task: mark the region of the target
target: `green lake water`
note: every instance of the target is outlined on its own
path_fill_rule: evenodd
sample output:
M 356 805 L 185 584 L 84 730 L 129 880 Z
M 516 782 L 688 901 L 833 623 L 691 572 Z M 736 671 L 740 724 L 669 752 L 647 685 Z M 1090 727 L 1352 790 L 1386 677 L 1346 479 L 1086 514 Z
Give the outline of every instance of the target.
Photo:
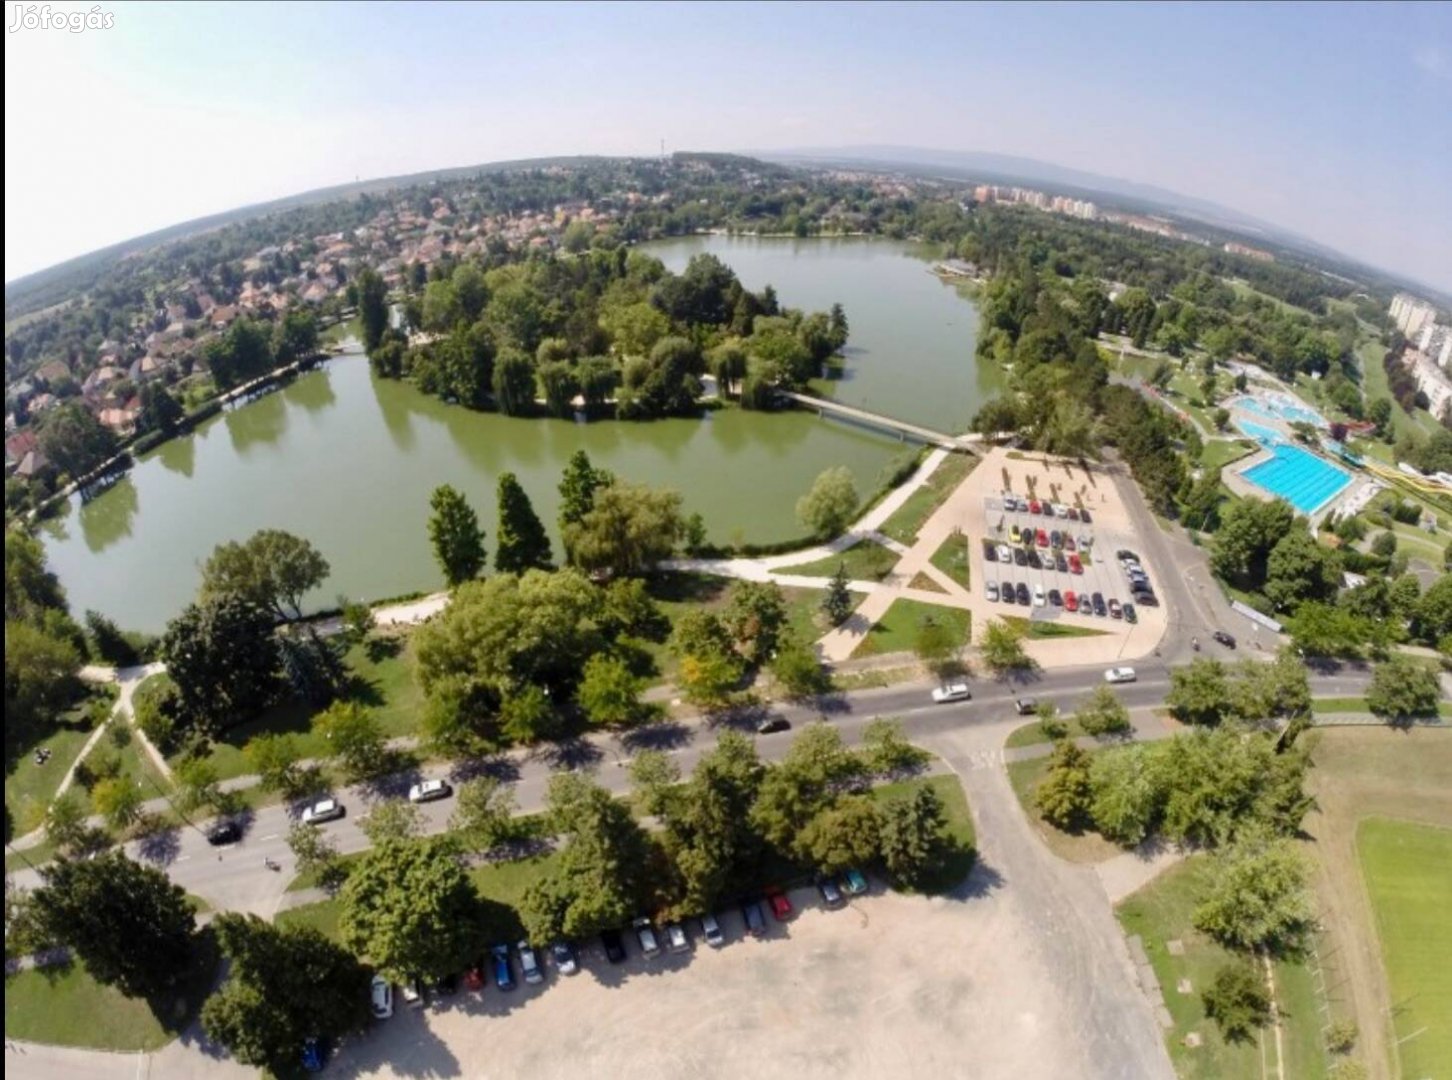
M 311 539 L 331 563 L 331 577 L 311 600 L 315 607 L 330 606 L 339 594 L 368 600 L 442 585 L 426 536 L 429 493 L 439 484 L 450 483 L 465 493 L 478 512 L 493 554 L 495 487 L 500 472 L 514 471 L 553 533 L 560 469 L 577 448 L 627 480 L 676 488 L 717 542 L 773 542 L 797 537 L 794 504 L 821 469 L 849 466 L 865 498 L 906 448 L 894 438 L 801 413 L 763 414 L 726 409 L 701 419 L 632 423 L 513 419 L 445 404 L 404 383 L 375 379 L 362 356 L 346 355 L 268 395 L 224 414 L 146 456 L 109 491 L 83 504 L 77 499 L 43 530 L 51 566 L 65 585 L 73 612 L 97 609 L 129 628 L 156 632 L 195 595 L 202 564 L 215 545 L 273 526 Z M 842 301 L 852 328 L 846 377 L 835 384 L 839 397 L 925 424 L 960 430 L 992 387 L 979 385 L 972 360 L 976 315 L 972 305 L 934 279 L 906 245 L 877 241 L 756 241 L 709 237 L 658 244 L 652 249 L 674 267 L 698 250 L 712 250 L 735 268 L 749 288 L 772 282 L 784 303 L 814 309 Z

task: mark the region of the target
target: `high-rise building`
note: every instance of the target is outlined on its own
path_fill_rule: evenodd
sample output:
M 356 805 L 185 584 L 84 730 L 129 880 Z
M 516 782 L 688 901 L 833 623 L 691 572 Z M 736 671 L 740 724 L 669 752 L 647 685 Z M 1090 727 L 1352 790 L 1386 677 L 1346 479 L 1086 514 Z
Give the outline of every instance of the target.
M 1436 310 L 1431 304 L 1407 293 L 1398 293 L 1392 300 L 1390 314 L 1398 329 L 1410 340 L 1415 340 L 1427 324 L 1436 321 Z

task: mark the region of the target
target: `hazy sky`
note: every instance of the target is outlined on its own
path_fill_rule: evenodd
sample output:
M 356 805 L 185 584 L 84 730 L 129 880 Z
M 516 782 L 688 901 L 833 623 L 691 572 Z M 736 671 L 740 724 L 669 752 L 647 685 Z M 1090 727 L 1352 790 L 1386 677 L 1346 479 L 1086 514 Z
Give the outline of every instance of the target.
M 72 256 L 196 216 L 340 182 L 504 159 L 568 153 L 649 154 L 660 148 L 716 150 L 890 144 L 1014 154 L 1150 183 L 1216 201 L 1297 231 L 1360 258 L 1452 292 L 1452 5 L 930 5 L 681 6 L 237 5 L 101 3 L 116 19 L 111 30 L 11 30 L 17 4 L 5 5 L 5 276 L 8 280 Z M 54 11 L 88 11 L 90 6 L 57 3 Z

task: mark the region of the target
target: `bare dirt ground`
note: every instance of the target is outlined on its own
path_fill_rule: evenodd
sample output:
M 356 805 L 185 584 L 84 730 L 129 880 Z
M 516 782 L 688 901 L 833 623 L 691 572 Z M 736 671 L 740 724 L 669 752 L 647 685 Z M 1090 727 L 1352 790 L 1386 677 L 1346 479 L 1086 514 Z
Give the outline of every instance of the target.
M 1452 827 L 1452 731 L 1421 729 L 1402 732 L 1383 727 L 1346 727 L 1316 731 L 1309 785 L 1319 808 L 1307 817 L 1304 830 L 1314 841 L 1306 846 L 1316 862 L 1316 883 L 1323 928 L 1320 947 L 1333 1015 L 1353 1017 L 1360 1031 L 1358 1056 L 1367 1063 L 1373 1078 L 1391 1078 L 1398 1074 L 1388 1009 L 1392 1006 L 1373 915 L 1356 852 L 1356 824 L 1364 817 L 1383 816 Z

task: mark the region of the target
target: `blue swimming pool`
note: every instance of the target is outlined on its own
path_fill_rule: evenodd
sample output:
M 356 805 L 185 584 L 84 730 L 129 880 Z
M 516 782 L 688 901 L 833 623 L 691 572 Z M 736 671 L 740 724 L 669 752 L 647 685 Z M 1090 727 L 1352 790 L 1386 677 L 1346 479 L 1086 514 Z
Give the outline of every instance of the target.
M 1323 428 L 1326 423 L 1323 417 L 1313 409 L 1300 403 L 1286 395 L 1278 394 L 1266 394 L 1240 398 L 1234 403 L 1238 407 L 1268 419 L 1278 419 L 1290 422 L 1302 421 Z
M 1238 416 L 1234 421 L 1235 425 L 1240 431 L 1267 446 L 1272 446 L 1284 440 L 1283 436 L 1276 430 L 1253 422 Z
M 1311 514 L 1327 503 L 1350 482 L 1350 474 L 1307 451 L 1293 445 L 1280 444 L 1273 446 L 1271 458 L 1245 470 L 1242 474 L 1245 479 L 1272 494 L 1288 501 L 1301 513 Z

